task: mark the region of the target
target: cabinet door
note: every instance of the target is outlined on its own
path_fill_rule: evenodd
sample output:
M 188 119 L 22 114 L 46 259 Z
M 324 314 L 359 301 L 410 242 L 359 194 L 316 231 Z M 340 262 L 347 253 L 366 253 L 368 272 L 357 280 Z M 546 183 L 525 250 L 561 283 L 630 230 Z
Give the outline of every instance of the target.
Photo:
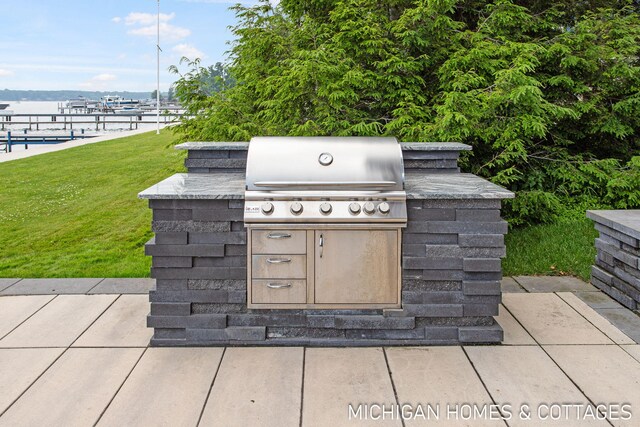
M 398 305 L 399 287 L 398 230 L 316 230 L 315 235 L 315 304 L 379 304 Z

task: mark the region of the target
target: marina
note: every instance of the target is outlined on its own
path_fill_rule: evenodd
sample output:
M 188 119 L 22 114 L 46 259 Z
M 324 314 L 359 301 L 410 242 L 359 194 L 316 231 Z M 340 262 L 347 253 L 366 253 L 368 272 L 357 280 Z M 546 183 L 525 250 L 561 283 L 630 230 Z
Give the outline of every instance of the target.
M 80 96 L 57 104 L 57 109 L 60 114 L 82 114 L 105 113 L 119 114 L 134 113 L 157 112 L 156 100 L 125 99 L 119 96 L 111 95 L 106 95 L 99 100 L 93 100 Z M 168 101 L 160 100 L 160 108 L 161 112 L 181 113 L 183 110 L 182 106 L 176 101 Z
M 50 129 L 58 129 L 67 130 L 85 128 L 99 130 L 105 130 L 109 127 L 118 126 L 119 128 L 132 130 L 138 129 L 140 125 L 151 125 L 156 123 L 158 115 L 154 112 L 128 111 L 121 111 L 117 114 L 104 112 L 100 113 L 22 113 L 2 114 L 5 112 L 0 109 L 0 130 L 23 129 L 33 130 Z M 183 115 L 175 111 L 163 111 L 160 115 L 160 123 L 166 125 L 179 120 Z

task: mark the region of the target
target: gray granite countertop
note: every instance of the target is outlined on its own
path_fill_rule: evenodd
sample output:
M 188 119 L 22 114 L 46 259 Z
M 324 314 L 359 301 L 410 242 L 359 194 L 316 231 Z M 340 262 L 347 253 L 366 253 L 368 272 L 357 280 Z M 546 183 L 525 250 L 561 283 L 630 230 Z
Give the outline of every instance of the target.
M 410 172 L 405 172 L 405 189 L 408 199 L 497 199 L 514 198 L 514 193 L 475 175 L 466 173 L 430 174 Z
M 245 178 L 243 173 L 211 173 L 209 174 L 176 174 L 139 193 L 139 197 L 145 199 L 244 199 Z M 405 177 L 405 188 L 408 199 L 501 199 L 514 197 L 513 193 L 486 180 L 471 174 L 435 174 L 407 173 Z
M 245 177 L 244 173 L 227 173 L 193 174 L 179 173 L 168 178 L 139 193 L 138 197 L 144 199 L 243 199 L 245 188 Z
M 632 237 L 636 239 L 640 239 L 640 210 L 634 210 L 631 209 L 627 210 L 588 210 L 585 215 L 596 222 Z
M 400 142 L 402 150 L 409 151 L 466 151 L 473 150 L 471 146 L 465 144 L 453 142 Z M 187 142 L 175 146 L 176 149 L 185 150 L 214 150 L 218 151 L 233 150 L 247 150 L 250 142 Z

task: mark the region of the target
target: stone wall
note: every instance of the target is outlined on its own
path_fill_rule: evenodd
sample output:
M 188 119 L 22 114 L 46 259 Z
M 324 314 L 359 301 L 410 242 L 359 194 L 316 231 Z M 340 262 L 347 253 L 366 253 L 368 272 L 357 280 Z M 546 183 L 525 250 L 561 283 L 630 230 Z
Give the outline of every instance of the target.
M 629 309 L 636 310 L 640 309 L 640 238 L 640 221 L 635 232 L 615 221 L 615 217 L 624 218 L 625 211 L 595 211 L 599 213 L 588 212 L 587 216 L 595 221 L 595 228 L 599 233 L 599 237 L 595 239 L 595 246 L 597 254 L 591 272 L 591 281 L 594 285 Z M 640 220 L 640 210 L 638 214 Z
M 188 150 L 187 158 L 185 160 L 185 165 L 189 173 L 206 173 L 235 172 L 244 173 L 246 168 L 247 150 L 222 150 L 218 151 L 206 150 Z M 459 155 L 459 151 L 446 151 L 442 150 L 436 151 L 428 151 L 406 150 L 403 153 L 405 170 L 410 171 L 419 171 L 433 173 L 450 173 L 460 172 L 457 163 Z
M 500 201 L 480 199 L 450 200 L 408 200 L 408 227 L 403 233 L 402 310 L 251 310 L 246 308 L 246 233 L 242 222 L 243 200 L 151 200 L 155 237 L 147 244 L 146 253 L 153 257 L 152 276 L 156 278 L 157 288 L 150 293 L 151 309 L 147 324 L 155 329 L 151 345 L 317 345 L 322 346 L 446 344 L 501 342 L 503 332 L 491 316 L 498 315 L 501 275 L 500 258 L 505 255 L 503 236 L 508 225 L 500 219 Z

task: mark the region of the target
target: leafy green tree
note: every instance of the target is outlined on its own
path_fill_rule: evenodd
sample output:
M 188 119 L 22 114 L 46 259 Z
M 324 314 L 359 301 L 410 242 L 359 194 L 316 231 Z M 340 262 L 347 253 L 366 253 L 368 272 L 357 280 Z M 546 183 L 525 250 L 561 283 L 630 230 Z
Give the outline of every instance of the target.
M 640 207 L 640 201 L 640 37 L 639 3 L 622 0 L 526 0 L 385 0 L 282 0 L 276 8 L 264 0 L 256 6 L 234 6 L 238 19 L 230 64 L 213 69 L 201 67 L 199 61 L 187 62 L 192 71 L 180 76 L 175 91 L 192 116 L 178 130 L 185 138 L 208 140 L 247 140 L 256 135 L 393 135 L 404 141 L 456 140 L 473 145 L 473 153 L 464 159 L 464 168 L 518 192 L 518 199 L 508 206 L 514 224 L 551 220 L 589 206 Z M 215 84 L 206 83 L 213 75 Z

